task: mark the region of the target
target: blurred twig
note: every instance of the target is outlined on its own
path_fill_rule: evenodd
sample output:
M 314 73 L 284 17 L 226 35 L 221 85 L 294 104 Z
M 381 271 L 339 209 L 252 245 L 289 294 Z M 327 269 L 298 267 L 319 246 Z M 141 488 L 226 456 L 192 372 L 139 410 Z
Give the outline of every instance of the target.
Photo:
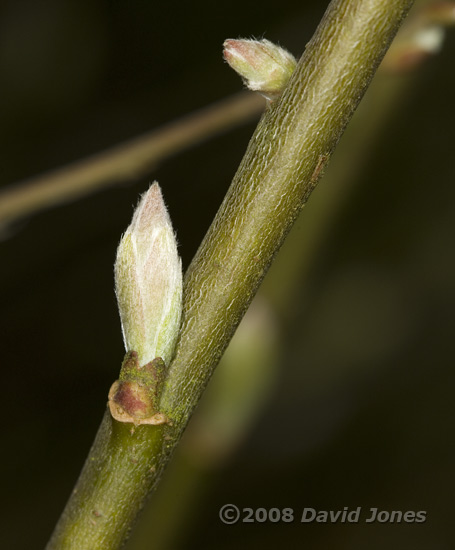
M 228 130 L 257 116 L 264 109 L 264 100 L 255 94 L 242 92 L 191 114 L 142 136 L 93 156 L 45 174 L 12 184 L 0 191 L 0 229 L 16 220 L 30 215 L 47 208 L 78 199 L 104 188 L 129 181 L 145 174 L 162 161 L 215 135 Z

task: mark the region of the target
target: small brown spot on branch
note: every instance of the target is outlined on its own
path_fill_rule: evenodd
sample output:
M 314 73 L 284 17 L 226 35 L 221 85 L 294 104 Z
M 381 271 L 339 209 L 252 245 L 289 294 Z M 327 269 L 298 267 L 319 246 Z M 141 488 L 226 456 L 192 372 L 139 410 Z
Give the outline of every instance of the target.
M 319 179 L 322 174 L 324 168 L 329 158 L 329 155 L 320 155 L 318 161 L 311 177 L 310 180 L 313 185 L 315 185 Z

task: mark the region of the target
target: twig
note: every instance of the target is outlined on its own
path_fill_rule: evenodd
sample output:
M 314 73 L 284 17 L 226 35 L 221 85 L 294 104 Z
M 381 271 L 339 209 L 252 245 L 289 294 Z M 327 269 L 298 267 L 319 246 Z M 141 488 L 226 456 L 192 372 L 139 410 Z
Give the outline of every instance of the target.
M 48 549 L 116 549 L 122 544 L 146 496 L 156 483 L 208 381 L 215 366 L 258 287 L 268 267 L 321 173 L 321 165 L 330 155 L 362 96 L 405 14 L 412 4 L 412 0 L 333 0 L 283 94 L 264 115 L 252 139 L 232 185 L 185 278 L 183 323 L 175 357 L 170 366 L 160 404 L 160 411 L 170 419 L 169 423 L 158 426 L 140 426 L 131 432 L 106 414 L 79 481 L 49 544 Z
M 160 162 L 217 134 L 230 129 L 258 115 L 264 109 L 264 100 L 256 95 L 242 92 L 198 111 L 147 134 L 88 158 L 33 178 L 12 184 L 0 191 L 0 228 L 18 219 L 35 213 L 43 209 L 69 202 L 105 188 L 129 181 L 145 174 Z

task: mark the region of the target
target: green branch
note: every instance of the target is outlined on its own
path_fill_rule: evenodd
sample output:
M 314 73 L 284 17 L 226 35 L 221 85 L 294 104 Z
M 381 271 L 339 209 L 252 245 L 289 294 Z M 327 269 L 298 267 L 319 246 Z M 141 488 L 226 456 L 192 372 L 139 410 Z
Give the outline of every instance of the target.
M 183 323 L 174 359 L 170 365 L 160 403 L 160 411 L 171 420 L 167 425 L 131 427 L 114 421 L 107 412 L 82 473 L 47 549 L 114 549 L 120 547 L 147 495 L 156 483 L 171 454 L 219 359 L 254 295 L 274 256 L 321 175 L 323 168 L 367 87 L 380 61 L 411 4 L 412 0 L 333 0 L 280 99 L 273 103 L 261 120 L 227 195 L 186 275 L 184 291 Z
M 354 1 L 343 0 L 332 2 L 312 40 L 309 44 L 281 98 L 264 115 L 258 126 L 227 195 L 218 213 L 186 274 L 184 296 L 184 318 L 176 355 L 171 365 L 161 402 L 162 411 L 182 423 L 186 421 L 197 402 L 206 383 L 256 291 L 274 256 L 317 182 L 327 161 L 360 100 L 411 2 L 407 0 L 372 0 Z

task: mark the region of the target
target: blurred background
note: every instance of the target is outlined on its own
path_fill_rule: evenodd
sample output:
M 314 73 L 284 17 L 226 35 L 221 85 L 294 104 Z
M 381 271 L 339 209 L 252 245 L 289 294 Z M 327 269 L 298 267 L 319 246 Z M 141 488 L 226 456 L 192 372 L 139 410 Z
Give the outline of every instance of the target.
M 379 74 L 278 258 L 201 403 L 201 407 L 128 545 L 128 550 L 293 547 L 301 544 L 317 549 L 404 548 L 442 550 L 452 548 L 455 441 L 453 432 L 455 377 L 454 358 L 455 257 L 453 251 L 455 220 L 455 141 L 454 76 L 455 30 L 448 32 L 441 52 L 408 71 L 403 67 Z M 0 325 L 2 352 L 4 433 L 0 467 L 3 504 L 0 548 L 24 550 L 44 547 L 78 476 L 102 416 L 109 387 L 117 377 L 124 352 L 113 286 L 113 264 L 117 245 L 140 195 L 155 178 L 160 182 L 177 234 L 184 266 L 189 264 L 227 189 L 256 124 L 251 121 L 189 150 L 130 181 L 2 226 L 0 246 Z M 243 0 L 221 5 L 202 0 L 178 4 L 143 1 L 5 1 L 0 9 L 1 188 L 109 148 L 239 91 L 242 82 L 221 59 L 222 42 L 229 37 L 267 37 L 300 56 L 328 5 L 325 1 L 259 3 Z M 297 518 L 305 506 L 325 511 L 352 508 L 427 511 L 426 523 L 250 523 L 227 526 L 218 519 L 219 508 L 229 502 L 241 508 L 294 508 Z

